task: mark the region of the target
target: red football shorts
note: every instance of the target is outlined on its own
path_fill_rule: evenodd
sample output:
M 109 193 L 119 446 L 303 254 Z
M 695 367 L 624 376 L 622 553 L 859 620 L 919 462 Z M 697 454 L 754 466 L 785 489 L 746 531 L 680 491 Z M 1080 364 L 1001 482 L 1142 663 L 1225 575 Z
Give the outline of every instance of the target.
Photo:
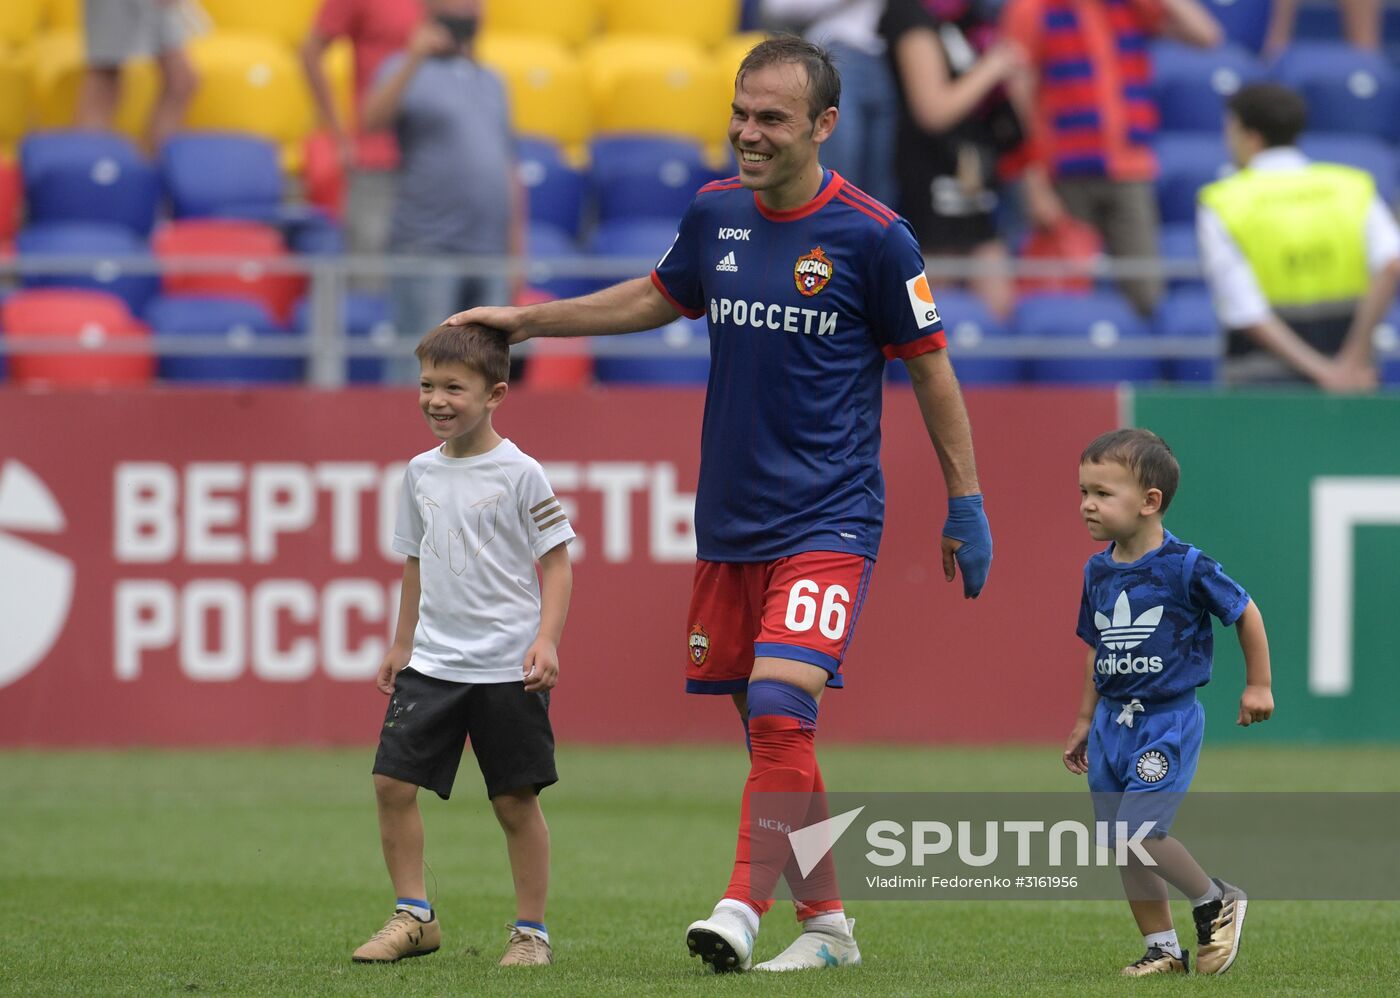
M 746 690 L 755 657 L 773 657 L 815 664 L 831 674 L 826 686 L 843 687 L 840 669 L 866 595 L 874 561 L 849 553 L 811 551 L 757 564 L 697 561 L 688 619 L 686 690 L 695 693 L 727 694 Z

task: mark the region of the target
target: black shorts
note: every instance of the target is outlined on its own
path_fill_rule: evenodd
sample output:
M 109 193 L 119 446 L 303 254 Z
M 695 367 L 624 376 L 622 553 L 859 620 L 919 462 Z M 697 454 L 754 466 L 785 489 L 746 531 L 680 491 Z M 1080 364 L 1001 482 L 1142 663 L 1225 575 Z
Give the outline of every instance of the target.
M 525 692 L 523 682 L 472 684 L 444 681 L 407 668 L 398 673 L 381 732 L 373 772 L 429 789 L 448 800 L 466 741 L 470 740 L 490 798 L 528 786 L 537 792 L 558 781 L 554 758 L 554 739 L 548 716 L 549 692 Z

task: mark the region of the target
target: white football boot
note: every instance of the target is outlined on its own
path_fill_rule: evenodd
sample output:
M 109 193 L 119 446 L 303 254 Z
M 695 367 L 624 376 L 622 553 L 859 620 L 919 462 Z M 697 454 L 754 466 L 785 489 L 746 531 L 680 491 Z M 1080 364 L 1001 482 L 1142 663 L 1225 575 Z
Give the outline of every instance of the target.
M 817 926 L 806 930 L 779 955 L 754 967 L 755 971 L 772 971 L 776 972 L 807 969 L 821 969 L 860 965 L 861 960 L 859 949 L 853 936 L 855 920 L 847 918 L 844 932 L 834 926 Z
M 686 941 L 691 954 L 699 957 L 717 973 L 737 972 L 751 970 L 754 936 L 740 915 L 721 906 L 716 908 L 710 917 L 692 923 L 687 930 Z

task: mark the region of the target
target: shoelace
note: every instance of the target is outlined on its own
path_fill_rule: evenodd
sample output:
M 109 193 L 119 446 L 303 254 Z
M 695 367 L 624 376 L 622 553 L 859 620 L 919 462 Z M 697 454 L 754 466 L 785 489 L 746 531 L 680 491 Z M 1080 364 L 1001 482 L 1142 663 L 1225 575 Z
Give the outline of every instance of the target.
M 544 939 L 535 934 L 522 931 L 513 924 L 507 922 L 506 927 L 511 933 L 507 946 L 528 946 L 533 950 L 547 945 Z
M 1151 946 L 1142 957 L 1132 965 L 1136 967 L 1151 963 L 1169 956 L 1164 950 L 1156 946 Z
M 1198 944 L 1206 945 L 1211 942 L 1214 932 L 1216 921 L 1222 910 L 1223 902 L 1218 899 L 1201 906 L 1193 911 L 1193 916 L 1197 931 Z
M 371 937 L 371 942 L 378 940 L 395 932 L 404 919 L 410 919 L 409 927 L 411 928 L 413 923 L 421 924 L 411 913 L 404 911 L 399 911 L 387 921 L 383 927 Z

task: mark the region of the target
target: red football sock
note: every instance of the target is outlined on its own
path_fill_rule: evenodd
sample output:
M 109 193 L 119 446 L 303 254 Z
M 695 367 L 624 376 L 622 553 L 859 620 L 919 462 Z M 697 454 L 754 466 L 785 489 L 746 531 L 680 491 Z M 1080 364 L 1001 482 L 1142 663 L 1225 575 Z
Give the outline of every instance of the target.
M 829 851 L 809 873 L 806 882 L 816 888 L 830 888 L 822 893 L 829 893 L 833 899 L 810 901 L 795 899 L 796 917 L 800 922 L 821 915 L 844 910 L 837 888 L 836 871 L 832 855 Z M 829 817 L 824 783 L 819 766 L 814 761 L 814 776 L 811 799 L 805 823 L 806 827 Z M 793 883 L 800 874 L 794 859 L 790 864 L 789 882 Z

